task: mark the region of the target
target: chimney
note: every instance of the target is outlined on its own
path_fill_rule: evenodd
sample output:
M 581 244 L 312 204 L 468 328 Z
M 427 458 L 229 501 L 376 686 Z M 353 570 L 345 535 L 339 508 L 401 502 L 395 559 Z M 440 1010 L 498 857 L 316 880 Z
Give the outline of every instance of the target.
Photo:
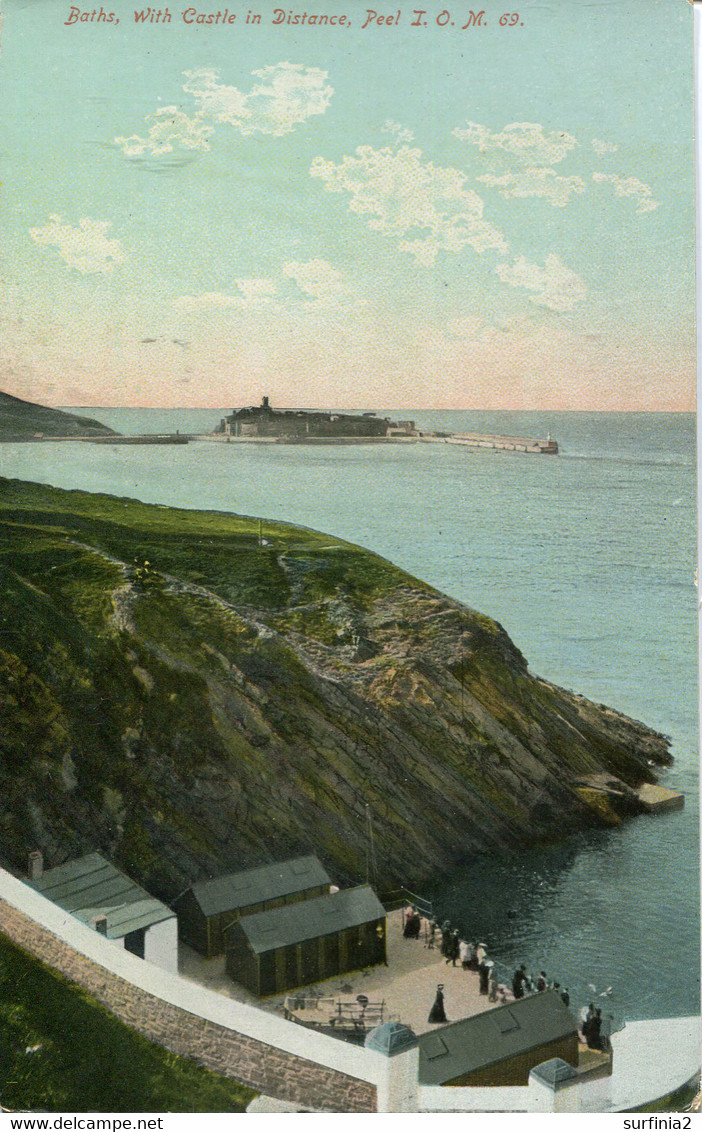
M 44 869 L 43 853 L 39 850 L 33 850 L 28 855 L 28 876 L 30 880 L 38 880 L 42 878 Z
M 107 935 L 107 918 L 104 914 L 93 917 L 92 924 L 95 930 L 102 935 Z

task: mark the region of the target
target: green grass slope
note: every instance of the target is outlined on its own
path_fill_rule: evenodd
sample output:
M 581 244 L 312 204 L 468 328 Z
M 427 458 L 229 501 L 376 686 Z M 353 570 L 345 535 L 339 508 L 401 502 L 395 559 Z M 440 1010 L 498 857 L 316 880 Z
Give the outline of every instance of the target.
M 228 514 L 168 509 L 127 500 L 0 479 L 0 717 L 8 721 L 0 733 L 0 857 L 18 869 L 31 849 L 41 847 L 50 865 L 97 847 L 167 901 L 198 877 L 315 851 L 340 880 L 364 879 L 366 867 L 366 803 L 373 813 L 380 884 L 416 883 L 470 853 L 542 842 L 587 825 L 619 820 L 578 789 L 577 776 L 609 771 L 631 785 L 654 778 L 649 763 L 668 761 L 666 741 L 640 724 L 536 678 L 500 625 L 433 590 L 367 551 L 314 531 L 265 521 L 261 546 L 258 520 Z
M 128 1028 L 90 996 L 0 935 L 0 1102 L 13 1111 L 70 1112 L 242 1112 L 256 1093 L 237 1082 L 217 1075 L 150 1042 Z

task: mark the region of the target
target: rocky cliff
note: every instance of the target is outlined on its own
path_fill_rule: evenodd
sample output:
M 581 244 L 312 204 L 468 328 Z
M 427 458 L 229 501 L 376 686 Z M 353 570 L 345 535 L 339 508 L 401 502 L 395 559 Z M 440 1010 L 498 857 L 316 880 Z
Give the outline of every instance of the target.
M 519 847 L 620 818 L 581 779 L 606 772 L 631 785 L 654 780 L 653 765 L 670 761 L 667 740 L 635 721 L 537 678 L 500 625 L 443 595 L 367 551 L 310 530 L 218 513 L 178 511 L 127 500 L 0 480 L 0 569 L 4 594 L 0 638 L 0 845 L 5 862 L 21 868 L 30 849 L 43 848 L 49 865 L 98 847 L 163 898 L 174 897 L 191 879 L 314 850 L 341 881 L 366 878 L 367 804 L 371 807 L 379 884 L 418 883 L 473 851 Z

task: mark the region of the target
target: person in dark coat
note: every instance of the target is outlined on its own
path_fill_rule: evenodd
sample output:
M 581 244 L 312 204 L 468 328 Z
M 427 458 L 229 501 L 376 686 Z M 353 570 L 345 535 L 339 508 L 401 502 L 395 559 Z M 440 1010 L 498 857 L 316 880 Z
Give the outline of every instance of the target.
M 525 993 L 525 984 L 527 979 L 526 968 L 525 964 L 522 964 L 514 973 L 512 981 L 512 989 L 514 998 L 519 999 L 523 998 Z
M 450 922 L 447 920 L 442 924 L 441 929 L 442 938 L 441 951 L 442 954 L 447 960 L 450 956 L 450 950 L 452 935 L 450 928 Z
M 460 952 L 460 935 L 458 929 L 455 929 L 451 932 L 446 959 L 447 965 L 450 961 L 455 968 Z
M 561 992 L 560 996 L 562 1000 L 566 1007 L 569 1007 L 570 1003 L 570 996 L 568 988 L 566 986 Z
M 494 965 L 491 961 L 484 957 L 478 968 L 479 978 L 479 993 L 482 995 L 487 995 L 489 990 L 489 980 L 492 969 Z
M 601 1050 L 603 1046 L 601 1034 L 602 1018 L 600 1009 L 595 1009 L 594 1013 L 590 1021 L 590 1030 L 588 1038 L 588 1046 L 592 1049 Z
M 414 908 L 410 907 L 407 911 L 405 919 L 405 924 L 403 932 L 404 938 L 415 939 L 419 938 L 419 932 L 421 924 L 421 919 Z
M 448 1022 L 445 1011 L 443 989 L 445 984 L 438 984 L 435 1000 L 429 1014 L 428 1022 L 432 1024 L 442 1024 Z

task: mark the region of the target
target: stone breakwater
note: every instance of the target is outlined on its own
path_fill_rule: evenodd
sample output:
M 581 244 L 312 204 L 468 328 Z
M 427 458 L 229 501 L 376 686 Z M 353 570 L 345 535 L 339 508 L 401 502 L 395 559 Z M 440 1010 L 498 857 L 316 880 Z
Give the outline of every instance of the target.
M 471 433 L 459 434 L 447 434 L 434 433 L 430 434 L 423 434 L 418 438 L 424 443 L 443 443 L 478 448 L 552 455 L 557 455 L 559 451 L 558 443 L 550 437 L 543 439 Z
M 393 433 L 381 436 L 336 436 L 318 437 L 306 435 L 235 435 L 216 432 L 208 434 L 187 434 L 190 440 L 240 444 L 286 444 L 318 446 L 323 445 L 357 445 L 412 444 L 425 443 L 454 445 L 475 448 L 550 455 L 557 455 L 559 451 L 558 442 L 549 437 L 544 439 L 471 433 L 462 434 L 444 433 Z

